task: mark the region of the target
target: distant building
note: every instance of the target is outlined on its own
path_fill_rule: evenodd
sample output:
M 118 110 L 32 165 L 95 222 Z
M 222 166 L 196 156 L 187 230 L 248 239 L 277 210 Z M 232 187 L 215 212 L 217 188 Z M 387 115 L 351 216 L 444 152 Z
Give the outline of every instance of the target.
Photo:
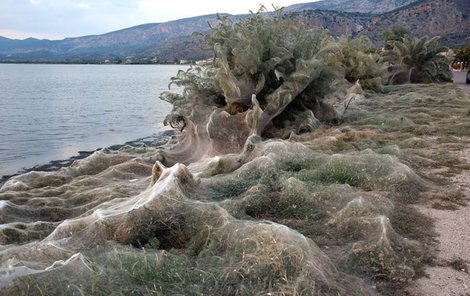
M 200 66 L 204 66 L 212 64 L 213 60 L 211 59 L 207 59 L 205 60 L 200 60 L 195 62 L 195 64 Z

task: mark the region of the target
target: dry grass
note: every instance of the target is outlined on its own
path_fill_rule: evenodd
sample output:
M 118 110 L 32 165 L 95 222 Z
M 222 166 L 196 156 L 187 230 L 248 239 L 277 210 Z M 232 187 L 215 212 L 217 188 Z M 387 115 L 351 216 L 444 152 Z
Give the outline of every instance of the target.
M 462 193 L 448 178 L 470 168 L 464 154 L 470 142 L 467 123 L 470 100 L 453 85 L 431 85 L 388 86 L 383 94 L 370 93 L 354 113 L 346 114 L 343 125 L 320 127 L 315 132 L 291 137 L 291 141 L 261 142 L 235 166 L 205 174 L 196 170 L 204 165 L 189 167 L 180 166 L 179 170 L 163 169 L 154 187 L 139 195 L 147 186 L 156 152 L 141 150 L 134 163 L 128 156 L 100 154 L 59 172 L 17 177 L 18 183 L 9 183 L 1 193 L 1 199 L 13 201 L 18 206 L 4 205 L 2 218 L 10 225 L 2 230 L 0 238 L 5 243 L 17 243 L 19 247 L 12 248 L 1 257 L 33 262 L 42 268 L 72 255 L 72 250 L 56 255 L 49 245 L 33 241 L 45 237 L 57 226 L 52 222 L 81 216 L 79 220 L 70 220 L 51 236 L 66 250 L 70 247 L 85 254 L 86 259 L 76 265 L 64 265 L 64 275 L 57 269 L 28 277 L 28 281 L 15 281 L 7 292 L 16 292 L 21 289 L 32 294 L 52 294 L 63 286 L 50 284 L 67 275 L 81 293 L 99 295 L 266 295 L 370 295 L 376 292 L 393 295 L 422 274 L 423 265 L 432 261 L 434 238 L 432 221 L 416 211 L 413 204 L 431 200 L 436 208 L 446 210 L 462 206 L 466 201 Z M 43 211 L 27 213 L 32 220 L 43 218 L 51 224 L 32 229 L 30 220 L 11 222 L 27 216 L 18 205 L 39 208 Z M 120 212 L 114 216 L 94 213 L 100 207 Z M 465 263 L 455 259 L 450 265 L 465 270 Z M 34 253 L 31 246 L 41 246 L 46 251 Z M 371 282 L 378 288 L 372 293 L 367 284 Z M 73 266 L 78 266 L 83 276 L 74 272 Z M 133 179 L 139 180 L 134 187 L 128 183 Z M 226 157 L 227 163 L 238 156 Z

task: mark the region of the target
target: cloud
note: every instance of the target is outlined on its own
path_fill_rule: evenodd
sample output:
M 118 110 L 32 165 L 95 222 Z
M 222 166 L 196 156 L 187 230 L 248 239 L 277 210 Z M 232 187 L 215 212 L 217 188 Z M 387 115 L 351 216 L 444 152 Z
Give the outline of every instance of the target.
M 29 3 L 33 5 L 36 5 L 37 4 L 37 0 L 29 0 Z
M 92 6 L 91 5 L 87 3 L 82 3 L 80 2 L 75 5 L 78 7 L 84 9 L 92 9 Z

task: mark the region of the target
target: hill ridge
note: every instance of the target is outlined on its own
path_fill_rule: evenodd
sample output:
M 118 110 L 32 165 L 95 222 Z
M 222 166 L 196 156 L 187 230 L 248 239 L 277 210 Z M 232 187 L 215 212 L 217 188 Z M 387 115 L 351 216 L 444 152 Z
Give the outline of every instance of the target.
M 208 14 L 160 23 L 147 23 L 98 35 L 91 35 L 54 40 L 29 38 L 24 40 L 11 39 L 0 36 L 0 62 L 86 62 L 99 63 L 109 60 L 113 62 L 121 61 L 140 62 L 174 62 L 180 60 L 197 60 L 209 57 L 209 52 L 201 49 L 202 37 L 190 36 L 195 32 L 205 32 L 209 30 L 208 22 L 214 24 L 217 20 L 217 14 Z M 348 1 L 342 0 L 332 0 L 329 7 L 325 7 L 325 1 L 295 4 L 284 9 L 294 17 L 304 19 L 310 26 L 321 26 L 327 28 L 334 36 L 347 35 L 365 35 L 371 39 L 375 46 L 383 47 L 383 31 L 398 25 L 406 28 L 417 36 L 427 35 L 432 36 L 441 35 L 445 46 L 457 47 L 470 42 L 470 6 L 466 4 L 466 0 L 357 0 Z M 360 10 L 369 5 L 371 12 L 351 12 L 326 9 L 338 7 L 345 10 L 351 2 Z M 378 2 L 392 9 L 382 13 L 377 13 L 372 9 Z M 219 14 L 235 20 L 243 18 L 248 15 Z M 320 5 L 324 5 L 322 9 L 304 9 Z

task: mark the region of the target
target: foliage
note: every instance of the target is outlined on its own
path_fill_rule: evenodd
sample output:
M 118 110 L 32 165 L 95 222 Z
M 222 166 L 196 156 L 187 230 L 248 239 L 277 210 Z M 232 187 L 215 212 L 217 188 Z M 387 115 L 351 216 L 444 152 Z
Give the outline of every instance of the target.
M 380 61 L 380 55 L 375 52 L 369 39 L 361 35 L 360 37 L 351 39 L 352 38 L 342 37 L 339 41 L 341 46 L 342 56 L 342 62 L 345 72 L 345 77 L 349 82 L 353 83 L 359 80 L 361 87 L 378 91 L 382 90 L 382 84 L 386 74 L 384 66 Z
M 219 17 L 217 26 L 204 36 L 206 47 L 212 50 L 213 60 L 205 66 L 192 66 L 186 71 L 179 71 L 171 83 L 183 88 L 183 94 L 165 92 L 160 97 L 173 105 L 173 109 L 164 122 L 183 132 L 178 144 L 162 153 L 161 161 L 168 165 L 178 162 L 187 163 L 194 161 L 205 155 L 240 152 L 249 136 L 254 134 L 266 138 L 288 138 L 291 134 L 312 131 L 319 127 L 319 121 L 336 123 L 339 113 L 324 99 L 334 95 L 342 96 L 351 83 L 359 82 L 363 88 L 381 90 L 385 72 L 379 61 L 379 57 L 373 50 L 367 38 L 352 39 L 344 38 L 337 42 L 325 28 L 313 28 L 302 22 L 288 17 L 279 10 L 268 12 L 263 6 L 258 12 L 235 22 L 227 17 Z
M 462 62 L 468 66 L 468 65 L 470 62 L 470 45 L 468 45 L 463 47 L 455 49 L 455 53 L 454 62 Z
M 443 54 L 447 49 L 439 45 L 439 37 L 428 38 L 428 37 L 417 38 L 407 35 L 399 41 L 394 41 L 391 49 L 386 50 L 382 53 L 383 61 L 389 63 L 389 73 L 390 71 L 389 83 L 393 84 L 406 83 L 421 83 L 444 82 L 448 82 L 452 81 L 452 74 L 449 68 L 449 59 Z
M 155 147 L 141 147 L 138 152 L 101 152 L 68 168 L 53 172 L 40 172 L 14 177 L 2 187 L 0 197 L 6 198 L 4 217 L 7 227 L 16 229 L 25 238 L 7 247 L 5 259 L 18 258 L 6 285 L 2 294 L 53 295 L 71 294 L 96 295 L 323 295 L 398 295 L 402 284 L 421 275 L 421 265 L 429 263 L 432 255 L 432 222 L 407 205 L 421 198 L 444 201 L 448 207 L 465 199 L 457 184 L 449 183 L 444 177 L 455 176 L 469 169 L 469 165 L 459 159 L 467 145 L 457 136 L 458 122 L 468 122 L 469 98 L 453 84 L 385 86 L 385 94 L 369 93 L 369 98 L 358 103 L 359 115 L 349 117 L 348 126 L 341 129 L 322 127 L 312 134 L 293 137 L 292 141 L 273 140 L 255 143 L 250 156 L 242 160 L 239 153 L 217 157 L 191 165 L 190 170 L 182 165 L 162 169 L 160 178 L 151 189 L 146 190 L 149 180 L 140 168 L 147 163 L 148 173 L 155 154 Z M 40 212 L 18 212 L 14 204 L 23 202 L 26 194 Z M 359 280 L 341 272 L 362 277 L 368 285 L 377 286 L 368 294 Z M 74 202 L 74 210 L 57 206 L 60 197 Z M 134 176 L 116 180 L 116 172 L 133 172 Z M 231 160 L 244 162 L 239 168 L 226 166 Z M 449 168 L 431 176 L 425 172 L 442 167 Z M 420 132 L 431 125 L 434 138 Z M 464 266 L 456 260 L 448 264 L 460 269 Z M 39 225 L 47 232 L 34 237 Z M 52 214 L 67 211 L 62 219 Z M 310 239 L 328 251 L 323 253 Z M 38 225 L 37 219 L 47 221 Z M 42 197 L 58 196 L 51 200 Z
M 184 95 L 176 95 L 168 92 L 161 95 L 163 99 L 173 104 L 174 109 L 165 122 L 170 123 L 182 118 L 199 126 L 207 122 L 208 113 L 216 109 L 225 111 L 231 115 L 247 112 L 245 123 L 255 133 L 261 135 L 267 127 L 271 128 L 272 122 L 280 128 L 287 122 L 296 122 L 297 115 L 307 110 L 313 110 L 316 115 L 322 112 L 318 107 L 324 96 L 333 91 L 332 84 L 341 74 L 341 65 L 337 57 L 340 51 L 338 44 L 328 32 L 321 28 L 309 28 L 302 23 L 285 18 L 280 11 L 266 15 L 263 7 L 258 13 L 236 23 L 225 17 L 219 17 L 219 24 L 205 38 L 205 44 L 213 50 L 214 59 L 210 65 L 203 67 L 195 66 L 185 72 L 181 71 L 171 82 L 184 88 Z M 195 111 L 195 106 L 205 107 L 205 111 L 199 114 Z
M 410 36 L 411 34 L 407 28 L 400 26 L 398 26 L 384 31 L 384 34 L 383 32 L 385 42 L 384 47 L 387 51 L 393 48 L 393 43 L 397 41 L 401 41 L 405 36 Z

